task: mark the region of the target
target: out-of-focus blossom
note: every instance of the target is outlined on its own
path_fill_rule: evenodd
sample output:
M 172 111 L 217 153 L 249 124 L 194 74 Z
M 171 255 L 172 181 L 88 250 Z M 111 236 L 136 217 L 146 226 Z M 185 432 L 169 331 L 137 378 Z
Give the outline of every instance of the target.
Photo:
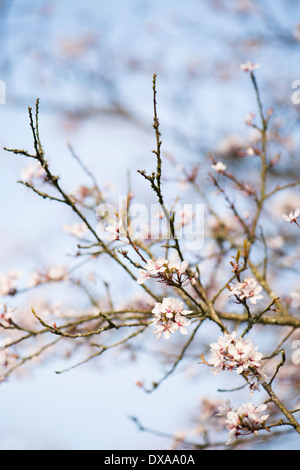
M 192 209 L 188 206 L 186 207 L 184 207 L 180 212 L 176 213 L 176 219 L 178 222 L 179 226 L 184 226 L 190 223 L 193 219 L 195 215 Z
M 262 286 L 258 285 L 255 279 L 251 278 L 247 278 L 244 282 L 240 282 L 235 284 L 233 288 L 231 290 L 231 295 L 236 295 L 240 300 L 249 299 L 250 303 L 255 304 L 256 304 L 258 299 L 259 300 L 263 298 L 263 297 L 260 293 L 262 290 Z
M 297 221 L 300 214 L 300 208 L 298 208 L 293 212 L 291 211 L 288 215 L 286 214 L 282 214 L 282 216 L 287 222 L 294 223 Z
M 212 167 L 216 172 L 221 173 L 225 171 L 227 167 L 227 166 L 220 161 L 218 162 L 217 163 L 212 165 Z
M 274 250 L 279 250 L 284 244 L 284 238 L 281 236 L 279 235 L 275 237 L 271 237 L 267 238 L 267 246 L 271 247 Z
M 12 315 L 12 314 L 16 309 L 11 307 L 7 307 L 7 305 L 5 304 L 0 304 L 0 322 L 2 325 L 9 326 Z
M 27 285 L 30 288 L 47 282 L 67 280 L 68 278 L 68 274 L 67 270 L 65 266 L 55 265 L 43 271 L 39 270 L 34 271 L 29 277 L 29 281 Z
M 36 162 L 29 164 L 25 169 L 21 170 L 21 176 L 22 180 L 30 184 L 31 184 L 37 179 L 45 179 L 46 175 L 45 171 L 40 163 L 36 161 Z
M 298 308 L 300 305 L 300 292 L 291 292 L 290 297 L 292 298 L 291 307 L 294 308 Z
M 6 273 L 0 273 L 0 296 L 13 295 L 15 292 L 17 285 L 17 283 L 19 279 L 22 275 L 23 274 L 21 270 L 10 270 Z
M 81 239 L 88 230 L 88 228 L 85 223 L 76 223 L 71 225 L 65 224 L 63 227 L 63 229 L 69 233 L 77 238 Z
M 254 70 L 259 68 L 260 66 L 260 64 L 256 63 L 255 65 L 252 61 L 248 60 L 247 62 L 241 64 L 240 67 L 241 70 L 247 72 L 252 72 Z
M 245 123 L 249 126 L 253 126 L 255 117 L 255 114 L 254 113 L 250 113 L 246 115 L 245 119 Z
M 115 241 L 119 240 L 121 235 L 125 236 L 126 235 L 125 230 L 123 226 L 123 224 L 121 220 L 117 220 L 119 221 L 114 221 L 111 225 L 107 225 L 104 229 L 107 233 L 106 235 L 106 239 L 109 241 Z
M 5 374 L 9 368 L 13 366 L 15 363 L 18 357 L 15 353 L 10 353 L 8 349 L 2 349 L 4 350 L 0 350 L 0 382 L 4 380 L 5 380 Z

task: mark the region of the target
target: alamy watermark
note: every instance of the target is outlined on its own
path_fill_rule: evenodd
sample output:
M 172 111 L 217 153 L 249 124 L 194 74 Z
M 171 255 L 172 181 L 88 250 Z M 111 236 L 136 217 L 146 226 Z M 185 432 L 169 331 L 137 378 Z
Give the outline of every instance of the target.
M 300 363 L 300 340 L 294 340 L 292 343 L 292 348 L 296 350 L 293 352 L 291 360 L 294 365 L 299 365 Z
M 292 93 L 291 98 L 292 103 L 296 105 L 300 104 L 300 80 L 294 80 L 291 87 L 297 91 L 295 91 Z
M 162 208 L 159 204 L 152 204 L 148 205 L 137 203 L 127 204 L 127 197 L 121 196 L 118 202 L 118 208 L 113 204 L 101 204 L 97 209 L 97 214 L 98 222 L 96 230 L 99 237 L 105 237 L 107 230 L 114 232 L 114 226 L 120 235 L 126 236 L 127 231 L 136 240 L 168 240 L 172 239 L 181 240 L 187 250 L 198 250 L 202 248 L 204 243 L 204 220 L 205 204 L 176 204 L 173 208 L 166 205 Z

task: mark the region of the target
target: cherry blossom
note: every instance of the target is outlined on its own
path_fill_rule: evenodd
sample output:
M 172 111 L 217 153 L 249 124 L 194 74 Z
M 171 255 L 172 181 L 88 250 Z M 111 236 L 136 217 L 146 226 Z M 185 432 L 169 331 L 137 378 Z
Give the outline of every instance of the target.
M 121 220 L 117 221 L 114 221 L 112 225 L 109 225 L 104 228 L 104 229 L 107 233 L 106 238 L 108 241 L 114 241 L 119 240 L 121 235 L 125 235 L 125 232 L 121 229 L 123 229 L 123 225 Z
M 0 321 L 1 325 L 9 326 L 11 320 L 12 314 L 16 309 L 11 307 L 7 307 L 7 305 L 5 304 L 0 304 Z
M 162 303 L 156 302 L 152 312 L 154 315 L 154 319 L 152 323 L 155 325 L 154 334 L 157 334 L 157 339 L 161 339 L 160 338 L 163 333 L 165 339 L 169 339 L 172 333 L 178 330 L 184 335 L 188 333 L 186 327 L 191 323 L 186 317 L 187 313 L 188 314 L 193 312 L 185 309 L 182 301 L 171 297 L 163 299 Z
M 210 350 L 211 354 L 209 359 L 209 363 L 213 368 L 212 373 L 217 374 L 223 370 L 235 371 L 239 374 L 246 372 L 250 372 L 255 373 L 257 378 L 261 379 L 265 377 L 262 367 L 262 354 L 257 351 L 258 346 L 254 346 L 251 340 L 240 337 L 238 338 L 238 334 L 235 330 L 233 333 L 226 333 L 218 338 L 218 341 L 210 344 Z
M 253 126 L 254 122 L 253 122 L 255 118 L 255 114 L 254 113 L 250 113 L 246 115 L 245 119 L 245 123 L 249 126 Z
M 88 230 L 88 228 L 86 224 L 84 223 L 76 223 L 71 225 L 65 224 L 63 227 L 63 229 L 69 233 L 77 238 L 81 239 Z
M 16 292 L 17 282 L 22 275 L 23 274 L 21 270 L 10 270 L 6 273 L 0 273 L 0 296 L 12 295 Z
M 293 214 L 292 210 L 288 215 L 286 214 L 282 214 L 282 217 L 288 222 L 293 223 L 297 223 L 298 218 L 300 214 L 300 208 L 297 208 L 294 212 Z
M 180 212 L 176 213 L 177 219 L 179 219 L 179 226 L 184 226 L 190 223 L 193 219 L 195 215 L 193 211 L 190 207 L 184 207 Z
M 216 172 L 221 173 L 225 171 L 227 167 L 227 166 L 220 161 L 215 164 L 211 166 Z
M 260 64 L 255 64 L 251 61 L 249 59 L 246 63 L 242 63 L 240 66 L 240 68 L 241 70 L 246 72 L 250 71 L 251 72 L 256 69 L 260 67 Z
M 148 259 L 146 265 L 144 269 L 140 269 L 139 272 L 140 276 L 138 280 L 137 279 L 138 284 L 142 284 L 150 277 L 154 277 L 167 269 L 168 262 L 169 261 L 162 257 L 160 257 L 155 261 L 151 260 L 153 259 Z
M 263 298 L 263 297 L 260 293 L 262 290 L 262 286 L 258 285 L 255 279 L 251 278 L 247 278 L 244 282 L 239 282 L 234 285 L 234 286 L 231 290 L 231 295 L 233 295 L 237 296 L 240 300 L 249 299 L 250 303 L 255 304 L 256 304 L 258 299 L 259 300 Z
M 259 430 L 265 429 L 265 423 L 269 416 L 269 414 L 260 415 L 267 409 L 267 404 L 262 404 L 256 407 L 255 405 L 250 402 L 241 405 L 237 410 L 233 411 L 229 401 L 227 400 L 224 406 L 220 407 L 219 410 L 218 416 L 226 416 L 225 424 L 227 429 L 229 430 L 229 437 L 226 443 L 228 445 L 230 444 L 241 435 L 257 434 Z
M 66 280 L 68 279 L 68 275 L 67 270 L 65 266 L 55 265 L 43 271 L 41 270 L 36 270 L 32 273 L 31 273 L 29 277 L 29 281 L 27 285 L 27 287 L 31 288 L 46 282 Z
M 32 184 L 33 183 L 35 179 L 45 179 L 46 175 L 45 171 L 39 162 L 34 162 L 27 166 L 25 169 L 21 170 L 21 179 L 30 184 Z
M 139 284 L 143 284 L 147 279 L 152 278 L 159 279 L 160 281 L 170 285 L 175 283 L 180 285 L 180 286 L 184 287 L 194 280 L 186 272 L 189 265 L 189 261 L 180 261 L 176 260 L 172 261 L 169 261 L 162 257 L 160 257 L 156 260 L 148 259 L 145 268 L 139 270 L 139 277 L 137 281 Z
M 0 351 L 0 382 L 4 380 L 5 380 L 5 374 L 8 368 L 12 367 L 15 363 L 18 357 L 15 353 L 10 353 L 7 349 L 3 349 L 1 350 Z M 1 347 L 5 347 L 5 343 L 4 345 L 1 345 Z

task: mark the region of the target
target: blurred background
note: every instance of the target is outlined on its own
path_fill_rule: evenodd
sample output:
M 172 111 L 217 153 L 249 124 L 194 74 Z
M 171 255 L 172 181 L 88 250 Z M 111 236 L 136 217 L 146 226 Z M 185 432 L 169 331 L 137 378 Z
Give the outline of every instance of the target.
M 180 180 L 180 168 L 189 168 L 199 164 L 204 168 L 209 165 L 207 155 L 212 150 L 225 156 L 252 143 L 251 131 L 245 124 L 246 115 L 257 112 L 254 93 L 248 75 L 240 71 L 240 64 L 249 60 L 262 65 L 256 74 L 266 109 L 273 107 L 283 149 L 289 156 L 289 165 L 282 165 L 287 178 L 299 164 L 299 106 L 292 103 L 292 82 L 300 79 L 299 60 L 300 38 L 300 3 L 296 0 L 259 1 L 247 0 L 163 0 L 98 0 L 0 0 L 0 78 L 6 85 L 6 104 L 0 105 L 1 132 L 0 211 L 1 217 L 0 272 L 15 268 L 29 270 L 46 262 L 61 263 L 75 251 L 75 243 L 61 230 L 62 224 L 74 222 L 72 215 L 53 201 L 44 201 L 18 183 L 20 172 L 27 164 L 24 158 L 2 151 L 3 147 L 33 150 L 28 117 L 28 106 L 34 107 L 36 99 L 40 98 L 40 133 L 46 154 L 67 189 L 71 191 L 79 185 L 85 177 L 70 155 L 69 143 L 99 181 L 104 191 L 113 197 L 126 192 L 128 169 L 134 194 L 144 196 L 144 181 L 136 170 L 152 167 L 155 142 L 152 126 L 152 76 L 157 73 L 158 108 L 164 152 L 179 163 L 176 180 Z M 129 417 L 136 416 L 147 426 L 170 434 L 185 427 L 198 416 L 198 398 L 214 388 L 214 378 L 205 376 L 205 382 L 194 379 L 198 374 L 192 360 L 184 372 L 179 370 L 151 395 L 136 386 L 138 380 L 156 380 L 161 374 L 160 366 L 146 353 L 133 362 L 112 353 L 97 364 L 88 364 L 64 374 L 55 375 L 55 370 L 62 368 L 63 360 L 58 357 L 2 384 L 0 390 L 0 449 L 164 449 L 170 445 L 171 439 L 138 430 Z M 102 278 L 112 284 L 116 297 L 121 301 L 125 283 L 107 270 Z M 291 440 L 282 439 L 281 448 L 294 446 Z M 165 175 L 171 179 L 171 165 L 166 164 Z M 180 386 L 180 397 L 173 393 Z

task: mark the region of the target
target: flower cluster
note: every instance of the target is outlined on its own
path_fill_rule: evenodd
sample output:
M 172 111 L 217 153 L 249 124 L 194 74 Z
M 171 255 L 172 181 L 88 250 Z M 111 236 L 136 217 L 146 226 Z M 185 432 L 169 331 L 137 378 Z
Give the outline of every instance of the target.
M 229 431 L 229 438 L 226 444 L 228 445 L 230 444 L 241 435 L 257 434 L 260 429 L 265 429 L 265 423 L 269 416 L 268 414 L 259 415 L 266 410 L 267 406 L 265 403 L 257 407 L 251 403 L 247 403 L 240 406 L 237 410 L 233 411 L 229 401 L 227 401 L 224 407 L 220 407 L 218 415 L 221 416 L 226 416 L 226 427 Z
M 263 298 L 263 297 L 260 293 L 262 290 L 262 286 L 258 285 L 255 279 L 251 278 L 247 278 L 244 282 L 237 282 L 231 290 L 231 295 L 233 295 L 237 296 L 240 300 L 249 299 L 250 303 L 255 304 L 256 304 L 257 300 L 259 300 Z
M 10 270 L 6 273 L 0 273 L 0 296 L 13 295 L 16 293 L 17 282 L 22 275 L 22 272 L 19 270 Z
M 67 280 L 68 276 L 68 274 L 67 270 L 65 266 L 55 265 L 43 271 L 37 270 L 30 274 L 30 275 L 29 281 L 27 287 L 31 288 L 41 284 L 53 281 L 58 281 Z
M 173 285 L 174 283 L 180 286 L 184 287 L 191 282 L 193 283 L 193 278 L 190 278 L 186 272 L 188 267 L 189 263 L 188 261 L 178 262 L 180 261 L 169 261 L 162 257 L 161 257 L 156 260 L 148 259 L 147 263 L 144 269 L 139 269 L 139 277 L 137 281 L 139 284 L 143 284 L 148 278 L 153 278 L 158 279 L 163 282 L 169 285 Z
M 187 334 L 187 331 L 185 327 L 189 325 L 190 323 L 185 316 L 189 313 L 192 313 L 192 311 L 186 310 L 184 308 L 183 302 L 175 298 L 170 297 L 163 299 L 162 303 L 156 303 L 152 311 L 154 317 L 153 324 L 155 325 L 154 334 L 157 334 L 157 339 L 161 339 L 160 338 L 163 333 L 165 339 L 169 339 L 172 333 L 178 330 L 183 334 Z
M 252 341 L 249 339 L 245 339 L 241 337 L 237 338 L 238 333 L 235 331 L 230 334 L 226 333 L 218 338 L 218 342 L 210 344 L 211 354 L 209 362 L 213 367 L 212 372 L 216 374 L 223 370 L 228 370 L 230 371 L 235 370 L 239 374 L 250 371 L 255 372 L 257 376 L 263 377 L 262 366 L 262 354 L 257 351 L 258 347 L 253 345 Z

